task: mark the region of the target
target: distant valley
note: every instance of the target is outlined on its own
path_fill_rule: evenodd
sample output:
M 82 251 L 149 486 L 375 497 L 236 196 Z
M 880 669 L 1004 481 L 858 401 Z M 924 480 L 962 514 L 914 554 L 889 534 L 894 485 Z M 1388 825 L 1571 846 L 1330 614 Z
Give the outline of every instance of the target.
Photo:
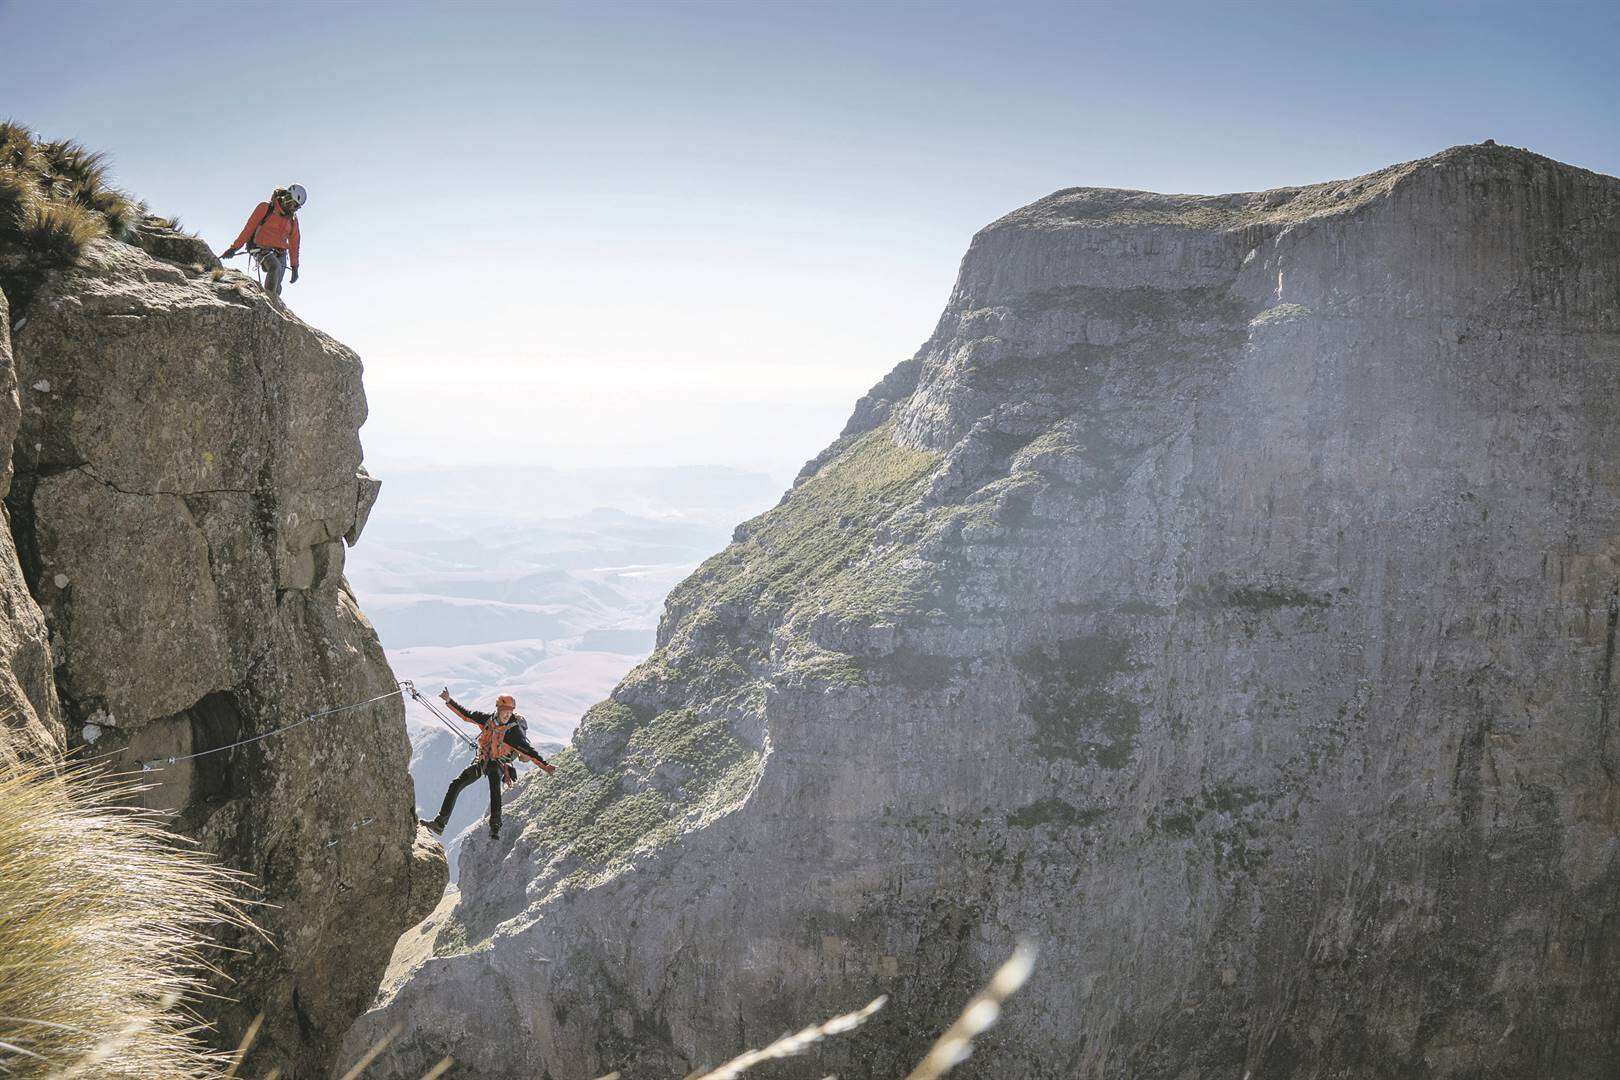
M 384 487 L 362 542 L 348 555 L 347 576 L 400 678 L 413 680 L 425 695 L 444 687 L 468 706 L 486 707 L 497 692 L 512 693 L 530 724 L 531 739 L 544 751 L 565 745 L 584 711 L 607 695 L 620 678 L 651 651 L 665 595 L 698 564 L 725 546 L 736 523 L 773 505 L 788 482 L 767 473 L 718 467 L 624 468 L 581 470 L 512 467 L 388 468 L 382 474 Z M 406 702 L 418 809 L 431 817 L 449 782 L 470 760 L 470 749 L 425 709 Z M 483 819 L 488 799 L 481 787 L 464 791 L 445 835 L 454 876 L 460 834 Z

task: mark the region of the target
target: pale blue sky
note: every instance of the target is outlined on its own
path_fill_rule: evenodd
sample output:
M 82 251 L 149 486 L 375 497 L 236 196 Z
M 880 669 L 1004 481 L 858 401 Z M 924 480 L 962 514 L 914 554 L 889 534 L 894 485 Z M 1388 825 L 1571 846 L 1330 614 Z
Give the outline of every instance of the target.
M 1491 138 L 1602 171 L 1620 173 L 1617 5 L 1437 3 L 771 3 L 419 4 L 375 3 L 89 3 L 0 0 L 0 114 L 111 152 L 120 183 L 224 248 L 256 201 L 279 182 L 306 184 L 304 277 L 287 295 L 298 313 L 362 351 L 374 410 L 365 437 L 375 464 L 439 457 L 611 462 L 718 461 L 783 467 L 808 457 L 833 436 L 855 398 L 929 334 L 974 229 L 1059 187 L 1088 184 L 1208 193 L 1347 177 L 1459 143 Z

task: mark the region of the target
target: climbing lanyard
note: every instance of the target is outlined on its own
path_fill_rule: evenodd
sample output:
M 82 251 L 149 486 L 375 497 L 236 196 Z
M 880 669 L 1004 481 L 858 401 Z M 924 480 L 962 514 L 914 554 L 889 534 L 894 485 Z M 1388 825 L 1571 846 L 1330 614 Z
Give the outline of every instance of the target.
M 457 728 L 427 699 L 420 694 L 411 680 L 405 680 L 400 684 L 411 697 L 426 708 L 455 736 L 476 749 L 477 743 Z
M 260 254 L 269 249 L 256 246 L 249 246 L 230 258 L 234 258 L 244 255 L 249 257 L 250 275 L 259 287 L 263 289 L 266 270 Z
M 261 273 L 256 255 L 256 248 L 250 246 L 228 257 L 232 259 L 245 255 L 249 257 L 249 275 L 253 277 L 258 284 L 262 285 Z M 222 258 L 222 266 L 228 259 Z
M 189 754 L 163 757 L 141 762 L 141 772 L 163 771 L 162 767 L 232 749 L 281 734 L 315 720 L 366 706 L 405 693 L 405 684 L 401 684 L 399 688 L 356 703 L 340 706 L 306 715 L 295 721 L 279 728 L 228 744 Z

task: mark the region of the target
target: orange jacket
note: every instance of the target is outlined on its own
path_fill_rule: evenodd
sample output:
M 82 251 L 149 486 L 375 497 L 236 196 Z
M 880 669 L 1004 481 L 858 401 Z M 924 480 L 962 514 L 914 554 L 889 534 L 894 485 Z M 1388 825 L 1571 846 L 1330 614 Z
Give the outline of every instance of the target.
M 553 768 L 538 756 L 507 742 L 507 738 L 510 734 L 516 741 L 528 745 L 522 735 L 522 730 L 516 720 L 516 713 L 507 724 L 501 724 L 497 715 L 479 710 L 467 710 L 453 700 L 448 700 L 447 705 L 458 719 L 479 726 L 478 759 L 498 762 L 511 755 L 520 755 L 550 773 Z
M 230 247 L 237 248 L 250 244 L 255 246 L 288 251 L 290 267 L 297 268 L 299 264 L 300 231 L 296 215 L 286 215 L 277 207 L 272 209 L 269 202 L 260 202 L 253 211 L 243 229 Z

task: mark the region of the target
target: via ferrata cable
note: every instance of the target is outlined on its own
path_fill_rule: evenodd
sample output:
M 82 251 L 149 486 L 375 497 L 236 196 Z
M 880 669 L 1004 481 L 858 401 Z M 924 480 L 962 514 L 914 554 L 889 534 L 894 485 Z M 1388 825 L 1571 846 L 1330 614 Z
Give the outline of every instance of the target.
M 362 701 L 312 713 L 284 726 L 224 745 L 188 754 L 161 757 L 141 762 L 141 772 L 162 771 L 163 767 L 229 750 L 263 740 L 281 734 L 315 720 L 360 708 L 406 693 L 405 684 L 401 684 L 397 689 Z

